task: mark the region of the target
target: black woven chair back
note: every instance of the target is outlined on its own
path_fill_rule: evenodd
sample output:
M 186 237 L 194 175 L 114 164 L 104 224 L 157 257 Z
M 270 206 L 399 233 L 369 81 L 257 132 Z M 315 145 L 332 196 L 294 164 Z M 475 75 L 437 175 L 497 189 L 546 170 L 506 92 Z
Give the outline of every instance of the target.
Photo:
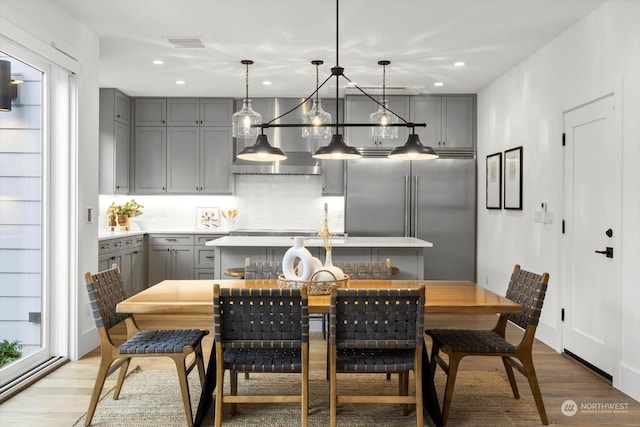
M 95 274 L 91 274 L 92 283 L 86 284 L 94 319 L 97 327 L 105 327 L 107 330 L 123 321 L 131 315 L 116 312 L 116 307 L 118 303 L 126 299 L 126 294 L 123 281 L 117 264 L 113 264 L 112 268 Z
M 344 271 L 343 272 L 349 276 L 351 280 L 362 279 L 368 279 L 372 280 L 383 279 L 391 279 L 393 269 L 384 262 L 337 262 L 333 264 Z
M 421 347 L 423 342 L 424 322 L 424 307 L 425 303 L 424 292 L 419 289 L 366 289 L 332 288 L 329 327 L 329 343 L 336 345 L 338 349 L 350 348 L 383 349 L 413 349 Z
M 516 266 L 511 277 L 506 294 L 506 297 L 521 304 L 523 308 L 521 313 L 504 315 L 508 320 L 524 329 L 529 325 L 537 327 L 539 320 L 547 288 L 547 284 L 542 275 L 523 270 Z
M 282 274 L 282 267 L 281 262 L 277 261 L 251 261 L 245 268 L 244 279 L 262 279 L 266 280 L 273 279 L 277 279 L 280 274 Z
M 221 342 L 224 348 L 300 348 L 303 342 L 309 342 L 309 328 L 308 297 L 299 289 L 261 288 L 221 288 L 218 296 L 214 296 L 214 338 L 217 342 Z

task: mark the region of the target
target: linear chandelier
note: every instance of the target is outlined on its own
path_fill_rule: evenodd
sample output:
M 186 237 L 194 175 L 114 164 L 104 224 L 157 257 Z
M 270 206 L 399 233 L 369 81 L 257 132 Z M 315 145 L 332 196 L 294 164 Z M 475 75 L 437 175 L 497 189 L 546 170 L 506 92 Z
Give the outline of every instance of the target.
M 423 160 L 439 158 L 438 154 L 430 147 L 422 145 L 415 131 L 415 127 L 426 127 L 426 123 L 414 123 L 406 120 L 389 109 L 385 91 L 386 79 L 386 66 L 390 64 L 390 60 L 382 60 L 377 63 L 383 66 L 383 92 L 382 99 L 378 101 L 367 93 L 345 75 L 343 67 L 339 66 L 339 0 L 336 0 L 336 65 L 331 68 L 331 75 L 326 78 L 322 84 L 318 84 L 318 67 L 324 61 L 314 59 L 311 63 L 316 66 L 316 90 L 295 107 L 265 123 L 252 120 L 257 112 L 246 110 L 247 103 L 250 110 L 250 101 L 248 97 L 248 65 L 247 70 L 246 97 L 243 102 L 243 109 L 234 115 L 234 136 L 245 138 L 257 136 L 255 144 L 242 150 L 237 157 L 245 160 L 256 161 L 276 161 L 286 159 L 286 155 L 280 148 L 270 145 L 264 132 L 266 128 L 298 127 L 303 128 L 303 137 L 324 138 L 330 133 L 326 128 L 336 128 L 329 144 L 320 148 L 313 154 L 313 158 L 343 160 L 361 158 L 361 153 L 355 148 L 346 144 L 339 130 L 340 127 L 370 127 L 370 137 L 385 138 L 397 138 L 397 127 L 411 128 L 406 144 L 394 148 L 387 156 L 394 159 L 411 160 Z M 378 110 L 370 115 L 369 123 L 341 123 L 337 118 L 335 123 L 329 123 L 332 117 L 322 109 L 318 96 L 319 91 L 332 77 L 336 77 L 336 107 L 339 99 L 339 77 L 344 78 L 347 82 L 378 105 Z M 299 124 L 278 124 L 274 122 L 297 109 L 315 96 L 311 110 L 303 118 L 303 122 Z M 242 64 L 250 64 L 254 61 L 243 60 Z M 244 130 L 236 130 L 236 126 L 245 126 Z M 256 135 L 259 128 L 260 134 Z M 246 115 L 241 115 L 245 111 Z

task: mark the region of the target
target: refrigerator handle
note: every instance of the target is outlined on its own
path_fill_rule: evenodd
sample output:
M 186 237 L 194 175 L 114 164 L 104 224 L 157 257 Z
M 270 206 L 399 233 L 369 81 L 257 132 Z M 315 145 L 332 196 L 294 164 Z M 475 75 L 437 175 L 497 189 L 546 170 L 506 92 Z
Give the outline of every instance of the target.
M 404 221 L 404 236 L 409 238 L 410 234 L 410 220 L 411 204 L 410 183 L 409 176 L 405 174 L 405 198 Z
M 417 238 L 418 232 L 418 176 L 414 175 L 413 195 L 412 199 L 413 207 L 413 229 L 411 235 Z

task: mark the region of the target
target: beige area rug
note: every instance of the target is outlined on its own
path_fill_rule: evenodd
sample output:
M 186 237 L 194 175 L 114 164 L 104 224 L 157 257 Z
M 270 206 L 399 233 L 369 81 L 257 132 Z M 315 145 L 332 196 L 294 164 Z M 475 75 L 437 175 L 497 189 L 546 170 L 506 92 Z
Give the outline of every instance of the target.
M 112 400 L 112 390 L 107 393 L 99 403 L 91 425 L 97 427 L 161 426 L 165 427 L 186 425 L 176 373 L 172 370 L 150 370 L 136 369 L 125 381 L 119 400 Z M 537 411 L 526 401 L 513 399 L 508 382 L 497 372 L 471 371 L 461 371 L 458 375 L 452 410 L 446 427 L 473 426 L 541 426 Z M 300 406 L 296 404 L 252 404 L 238 406 L 238 414 L 232 417 L 226 404 L 223 413 L 223 425 L 233 427 L 294 427 L 300 425 Z M 415 427 L 415 415 L 412 410 L 407 417 L 403 417 L 399 405 L 360 405 L 339 405 L 338 410 L 338 425 L 346 427 Z M 324 427 L 329 425 L 329 384 L 323 372 L 314 371 L 310 375 L 309 427 Z M 384 394 L 397 392 L 397 376 L 388 382 L 384 375 L 344 374 L 338 377 L 339 392 L 344 394 L 368 392 Z M 272 392 L 295 393 L 300 389 L 297 375 L 252 374 L 248 380 L 239 374 L 239 395 L 248 390 L 258 393 L 262 390 Z M 195 415 L 200 393 L 200 387 L 195 371 L 190 377 L 193 410 Z M 440 400 L 444 389 L 444 374 L 438 371 L 436 375 L 436 387 Z M 213 406 L 204 421 L 205 426 L 213 426 Z M 84 415 L 73 426 L 84 426 Z M 225 382 L 225 392 L 228 392 L 228 376 Z M 425 426 L 430 425 L 430 420 L 425 416 Z

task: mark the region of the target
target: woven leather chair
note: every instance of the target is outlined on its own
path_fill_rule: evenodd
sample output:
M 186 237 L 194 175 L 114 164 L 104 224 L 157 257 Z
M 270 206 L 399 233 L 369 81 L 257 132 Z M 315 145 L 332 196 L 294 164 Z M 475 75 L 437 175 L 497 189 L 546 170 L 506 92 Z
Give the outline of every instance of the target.
M 381 262 L 337 262 L 333 264 L 344 271 L 343 272 L 349 276 L 353 280 L 364 279 L 386 279 L 390 280 L 392 275 L 392 268 L 389 263 Z
M 232 288 L 221 288 L 215 283 L 214 288 L 214 331 L 216 366 L 215 426 L 220 427 L 222 423 L 222 403 L 231 403 L 232 415 L 236 412 L 236 403 L 281 403 L 288 402 L 301 404 L 301 426 L 306 427 L 308 416 L 309 338 L 309 321 L 307 291 L 305 286 L 299 289 L 259 288 L 236 289 Z M 240 372 L 301 373 L 301 393 L 297 395 L 237 395 L 237 374 Z M 230 370 L 231 391 L 230 395 L 224 395 L 223 391 L 224 371 Z
M 197 365 L 201 386 L 204 382 L 205 374 L 201 344 L 203 337 L 209 333 L 205 330 L 140 330 L 131 314 L 116 314 L 116 305 L 127 298 L 122 278 L 117 264 L 113 264 L 112 268 L 95 274 L 85 273 L 85 279 L 93 314 L 100 340 L 101 360 L 85 422 L 86 426 L 90 425 L 103 387 L 107 376 L 120 368 L 118 379 L 112 399 L 118 399 L 128 367 L 133 357 L 149 357 L 168 356 L 175 362 L 188 426 L 194 425 L 187 377 L 194 367 Z M 125 320 L 128 340 L 120 345 L 116 345 L 108 330 Z M 187 356 L 195 355 L 187 365 Z
M 248 260 L 245 266 L 244 275 L 244 279 L 277 279 L 278 275 L 282 274 L 282 269 L 281 262 L 275 261 L 252 261 Z
M 547 426 L 548 421 L 532 358 L 532 347 L 547 287 L 549 276 L 547 272 L 540 275 L 523 270 L 516 264 L 513 271 L 505 297 L 521 304 L 523 308 L 521 313 L 500 316 L 495 327 L 491 330 L 434 329 L 425 332 L 433 338 L 432 356 L 430 364 L 431 373 L 435 373 L 436 365 L 440 365 L 447 375 L 447 379 L 442 414 L 443 423 L 446 424 L 451 405 L 455 381 L 461 359 L 466 356 L 496 356 L 502 358 L 512 389 L 514 398 L 520 398 L 512 367 L 527 377 L 542 423 Z M 520 344 L 514 345 L 505 339 L 505 330 L 508 321 L 525 330 Z M 440 351 L 448 355 L 448 365 L 441 356 Z
M 329 324 L 330 364 L 330 426 L 337 426 L 337 404 L 344 403 L 402 404 L 405 416 L 408 404 L 415 404 L 416 412 L 416 426 L 423 427 L 422 378 L 422 354 L 424 341 L 424 319 L 425 289 L 423 285 L 416 289 L 361 289 L 339 288 L 334 285 L 331 292 L 331 300 Z M 338 395 L 337 373 L 399 373 L 399 394 L 382 396 L 376 395 Z M 414 396 L 408 396 L 409 371 L 413 371 L 416 391 Z

